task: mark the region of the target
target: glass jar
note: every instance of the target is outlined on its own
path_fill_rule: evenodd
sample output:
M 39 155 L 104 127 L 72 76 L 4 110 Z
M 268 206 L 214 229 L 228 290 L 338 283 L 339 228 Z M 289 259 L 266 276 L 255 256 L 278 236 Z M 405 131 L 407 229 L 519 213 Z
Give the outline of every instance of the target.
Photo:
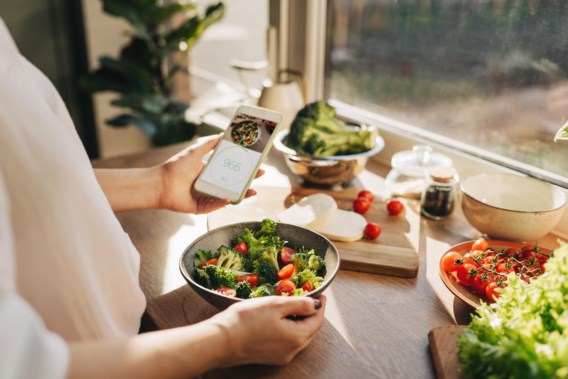
M 433 167 L 428 171 L 427 180 L 427 184 L 421 196 L 421 214 L 431 219 L 438 220 L 444 219 L 453 212 L 456 200 L 456 186 L 459 180 L 456 170 L 452 167 Z
M 448 157 L 442 154 L 433 152 L 431 146 L 427 145 L 414 145 L 412 150 L 402 151 L 393 155 L 391 162 L 392 169 L 388 174 L 385 180 L 386 188 L 388 192 L 387 196 L 396 196 L 420 199 L 426 183 L 426 176 L 429 169 L 433 167 L 442 166 L 452 166 L 452 160 Z

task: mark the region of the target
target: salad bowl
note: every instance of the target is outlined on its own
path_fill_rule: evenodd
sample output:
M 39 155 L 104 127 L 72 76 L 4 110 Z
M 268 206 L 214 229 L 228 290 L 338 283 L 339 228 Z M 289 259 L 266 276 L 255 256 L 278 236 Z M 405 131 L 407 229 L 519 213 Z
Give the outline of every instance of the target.
M 223 294 L 205 287 L 196 280 L 194 266 L 197 250 L 204 249 L 215 251 L 222 245 L 230 246 L 233 239 L 247 228 L 253 230 L 257 230 L 262 222 L 244 222 L 227 225 L 214 229 L 199 237 L 185 249 L 180 258 L 179 267 L 182 275 L 190 287 L 205 300 L 219 309 L 224 309 L 237 302 L 248 300 Z M 276 234 L 282 239 L 294 246 L 303 246 L 309 249 L 314 249 L 316 254 L 322 257 L 325 261 L 326 271 L 323 282 L 319 287 L 305 295 L 316 298 L 331 284 L 339 268 L 340 262 L 338 250 L 330 240 L 318 233 L 302 227 L 278 222 Z

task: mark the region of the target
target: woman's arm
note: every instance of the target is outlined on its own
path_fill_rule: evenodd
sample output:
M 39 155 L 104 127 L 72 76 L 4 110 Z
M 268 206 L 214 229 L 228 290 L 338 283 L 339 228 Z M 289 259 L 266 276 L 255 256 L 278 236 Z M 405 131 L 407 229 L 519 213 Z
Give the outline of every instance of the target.
M 321 296 L 321 302 L 307 297 L 281 297 L 272 296 L 258 299 L 252 299 L 233 305 L 226 310 L 203 322 L 190 326 L 142 334 L 127 339 L 92 342 L 74 343 L 70 345 L 71 357 L 67 378 L 159 378 L 163 379 L 195 377 L 215 368 L 247 364 L 287 364 L 302 350 L 308 345 L 322 325 L 324 319 L 325 297 Z M 288 315 L 302 315 L 307 317 L 297 320 L 289 320 Z

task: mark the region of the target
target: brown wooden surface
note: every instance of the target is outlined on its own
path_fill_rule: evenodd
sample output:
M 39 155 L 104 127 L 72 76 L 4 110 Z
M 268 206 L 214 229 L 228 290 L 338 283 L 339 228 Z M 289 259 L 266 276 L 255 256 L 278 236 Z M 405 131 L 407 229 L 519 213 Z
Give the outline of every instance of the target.
M 383 228 L 380 237 L 372 241 L 364 239 L 352 242 L 333 241 L 340 253 L 341 263 L 341 268 L 350 270 L 411 278 L 416 276 L 418 272 L 418 250 L 420 230 L 420 217 L 416 209 L 416 204 L 402 200 L 406 205 L 406 211 L 397 217 L 389 216 L 386 210 L 386 201 L 376 198 L 368 212 L 364 216 L 368 221 L 377 223 Z M 339 208 L 351 211 L 353 202 L 357 195 L 354 187 L 335 191 L 294 186 L 292 189 L 275 187 L 256 187 L 258 195 L 248 200 L 246 212 L 236 212 L 231 208 L 225 208 L 212 213 L 208 217 L 209 230 L 229 224 L 246 221 L 259 221 L 264 218 L 275 218 L 279 212 L 297 202 L 305 196 L 318 192 L 328 194 L 334 198 Z
M 345 270 L 340 270 L 331 286 L 325 292 L 328 299 L 325 324 L 312 344 L 289 365 L 281 368 L 249 366 L 214 371 L 207 374 L 206 378 L 414 378 L 436 378 L 435 370 L 428 342 L 428 332 L 438 326 L 452 324 L 466 324 L 470 319 L 471 308 L 451 294 L 441 281 L 439 273 L 439 261 L 443 252 L 453 245 L 480 236 L 465 220 L 458 208 L 452 216 L 443 221 L 415 220 L 420 231 L 418 252 L 419 262 L 418 274 L 412 279 Z M 119 219 L 141 254 L 140 284 L 147 298 L 147 313 L 160 328 L 168 328 L 195 323 L 206 319 L 218 311 L 200 298 L 184 281 L 178 267 L 180 257 L 186 246 L 207 231 L 207 216 L 185 215 L 167 211 L 147 210 L 118 214 Z M 300 183 L 285 166 L 282 155 L 271 153 L 265 166 L 266 174 L 253 185 L 259 189 L 257 197 L 259 208 L 264 209 L 277 206 L 266 195 L 265 190 L 276 187 L 289 190 Z M 185 144 L 155 149 L 142 154 L 93 162 L 94 167 L 145 167 L 161 162 L 182 148 Z M 382 191 L 387 168 L 371 160 L 366 168 L 352 184 L 352 191 L 369 188 L 376 192 Z M 238 205 L 226 207 L 240 214 L 253 214 L 257 211 L 252 198 Z
M 460 370 L 460 365 L 457 354 L 458 350 L 456 344 L 458 336 L 462 333 L 466 326 L 458 325 L 448 325 L 433 328 L 428 335 L 430 347 L 435 368 L 438 379 L 465 379 L 465 375 Z

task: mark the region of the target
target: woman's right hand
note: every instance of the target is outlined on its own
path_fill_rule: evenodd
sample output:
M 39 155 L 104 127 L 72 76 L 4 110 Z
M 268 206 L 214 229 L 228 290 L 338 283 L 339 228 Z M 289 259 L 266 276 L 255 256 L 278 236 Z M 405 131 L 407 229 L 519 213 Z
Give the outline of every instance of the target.
M 223 312 L 219 313 L 210 320 L 222 330 L 226 337 L 227 341 L 223 366 L 232 366 L 246 364 L 258 364 L 281 365 L 287 364 L 310 343 L 323 324 L 326 299 L 323 294 L 318 301 L 308 297 L 289 297 L 271 296 L 243 301 L 233 305 Z M 303 317 L 289 317 L 293 315 Z

